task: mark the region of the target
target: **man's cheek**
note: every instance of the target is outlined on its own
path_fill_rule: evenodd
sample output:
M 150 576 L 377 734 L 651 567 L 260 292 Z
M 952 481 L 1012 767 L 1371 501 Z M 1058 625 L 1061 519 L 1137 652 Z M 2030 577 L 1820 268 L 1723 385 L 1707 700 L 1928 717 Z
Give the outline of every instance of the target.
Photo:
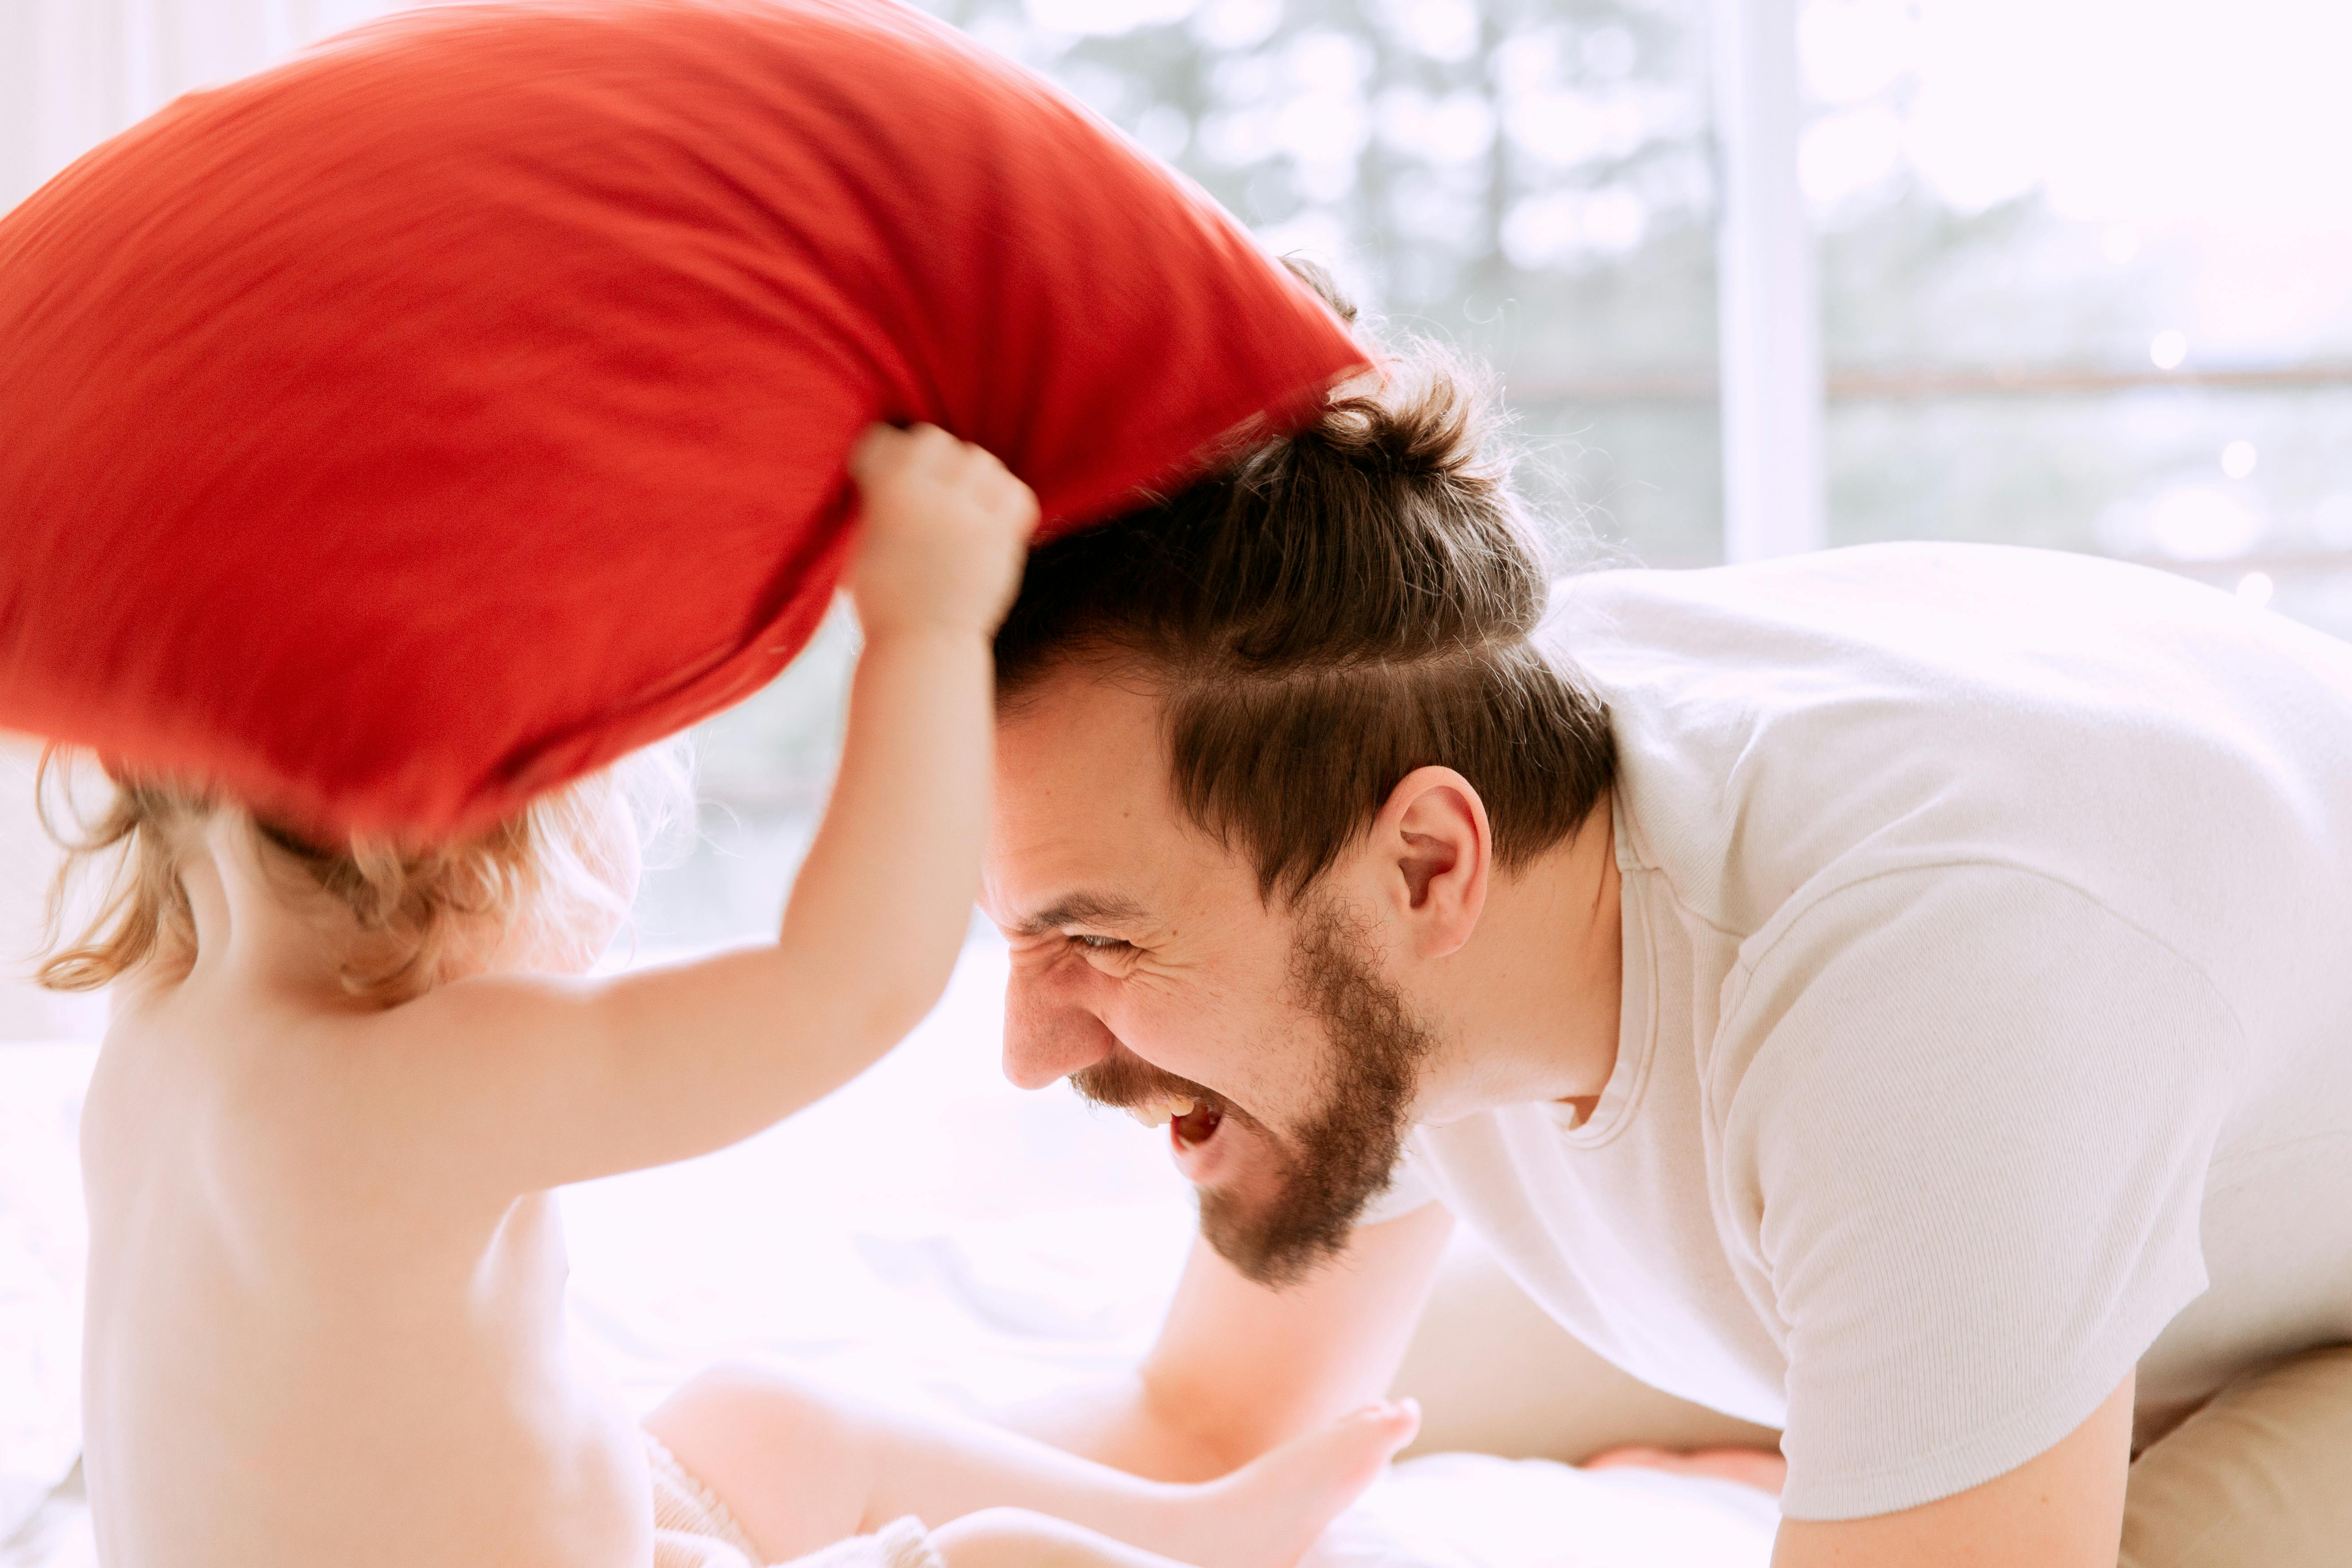
M 1158 992 L 1128 990 L 1106 1012 L 1106 1022 L 1129 1049 L 1163 1071 L 1203 1086 L 1248 1107 L 1256 1091 L 1246 1049 L 1239 1046 L 1219 1014 L 1190 1004 L 1190 996 L 1168 990 Z
M 1117 983 L 1117 1006 L 1139 1033 L 1147 1033 L 1197 1060 L 1246 1060 L 1259 1042 L 1280 1036 L 1286 1011 L 1274 997 L 1258 994 L 1213 965 L 1172 965 L 1148 954 Z

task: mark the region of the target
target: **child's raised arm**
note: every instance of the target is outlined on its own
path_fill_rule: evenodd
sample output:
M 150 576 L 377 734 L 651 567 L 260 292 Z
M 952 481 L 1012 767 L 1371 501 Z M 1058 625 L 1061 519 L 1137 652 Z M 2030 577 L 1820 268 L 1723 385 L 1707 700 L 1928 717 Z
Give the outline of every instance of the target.
M 842 762 L 823 822 L 800 871 L 776 942 L 593 982 L 505 975 L 457 983 L 382 1018 L 406 1038 L 407 1078 L 382 1088 L 431 1122 L 435 1143 L 495 1188 L 525 1191 L 694 1156 L 749 1136 L 845 1082 L 893 1046 L 937 1001 L 967 931 L 986 828 L 993 725 L 992 637 L 1013 594 L 1037 510 L 1034 495 L 989 454 L 927 426 L 906 431 L 875 426 L 851 458 L 866 513 L 850 583 L 866 640 L 853 684 Z
M 899 1038 L 934 1005 L 949 976 L 969 926 L 987 827 L 993 727 L 992 638 L 1018 585 L 1024 550 L 1037 518 L 1034 496 L 986 452 L 925 426 L 908 433 L 877 426 L 853 454 L 852 469 L 866 500 L 866 532 L 850 580 L 866 642 L 855 678 L 842 761 L 824 817 L 791 893 L 778 945 L 810 974 L 809 1017 L 827 1014 L 839 1039 L 804 1041 L 813 1055 L 838 1055 L 818 1095 L 859 1070 Z

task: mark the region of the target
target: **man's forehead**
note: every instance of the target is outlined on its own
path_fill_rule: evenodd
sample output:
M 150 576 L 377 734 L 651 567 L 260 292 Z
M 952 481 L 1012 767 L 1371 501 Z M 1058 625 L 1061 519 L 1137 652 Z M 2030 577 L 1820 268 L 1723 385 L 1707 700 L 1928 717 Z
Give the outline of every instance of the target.
M 1097 679 L 1055 674 L 1014 703 L 999 726 L 994 799 L 984 895 L 991 915 L 1009 930 L 1076 923 L 1131 922 L 1140 917 L 1187 835 L 1170 797 L 1156 702 L 1150 696 Z
M 996 792 L 1000 821 L 1035 817 L 1039 828 L 1055 825 L 1082 831 L 1092 820 L 1169 813 L 1166 753 L 1156 698 L 1104 679 L 1058 671 L 1045 678 L 1009 706 L 997 727 Z

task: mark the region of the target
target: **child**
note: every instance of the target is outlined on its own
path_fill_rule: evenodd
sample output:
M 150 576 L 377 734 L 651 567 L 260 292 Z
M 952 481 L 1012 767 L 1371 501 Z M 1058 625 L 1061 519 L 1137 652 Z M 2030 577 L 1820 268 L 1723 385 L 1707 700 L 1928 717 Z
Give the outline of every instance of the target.
M 117 984 L 115 1010 L 86 1105 L 83 1159 L 92 1230 L 85 1374 L 86 1473 L 101 1558 L 119 1568 L 673 1568 L 790 1560 L 903 1568 L 1242 1568 L 1289 1564 L 1412 1431 L 1412 1409 L 1378 1405 L 1199 1488 L 1146 1483 L 990 1429 L 893 1416 L 751 1373 L 706 1377 L 637 1429 L 566 1334 L 565 1260 L 550 1188 L 704 1153 L 753 1134 L 859 1073 L 918 1021 L 941 989 L 965 930 L 982 847 L 992 730 L 990 637 L 1017 580 L 1034 498 L 990 457 L 934 429 L 875 429 L 852 458 L 866 515 L 852 584 L 866 637 L 837 786 L 773 942 L 599 981 L 578 978 L 615 931 L 638 873 L 636 836 L 612 776 L 576 784 L 476 840 L 432 851 L 363 841 L 321 847 L 202 794 L 132 780 L 76 853 L 125 856 L 113 900 L 88 935 L 43 966 L 50 985 Z

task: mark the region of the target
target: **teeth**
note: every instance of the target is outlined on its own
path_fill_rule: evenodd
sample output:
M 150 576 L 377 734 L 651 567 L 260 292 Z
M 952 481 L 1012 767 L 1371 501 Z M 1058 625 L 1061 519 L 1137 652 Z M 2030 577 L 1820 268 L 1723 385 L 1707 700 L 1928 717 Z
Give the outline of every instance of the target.
M 1191 1097 L 1169 1096 L 1159 1100 L 1127 1108 L 1129 1114 L 1142 1125 L 1152 1128 L 1163 1127 L 1172 1119 L 1191 1114 L 1197 1109 L 1197 1101 Z

